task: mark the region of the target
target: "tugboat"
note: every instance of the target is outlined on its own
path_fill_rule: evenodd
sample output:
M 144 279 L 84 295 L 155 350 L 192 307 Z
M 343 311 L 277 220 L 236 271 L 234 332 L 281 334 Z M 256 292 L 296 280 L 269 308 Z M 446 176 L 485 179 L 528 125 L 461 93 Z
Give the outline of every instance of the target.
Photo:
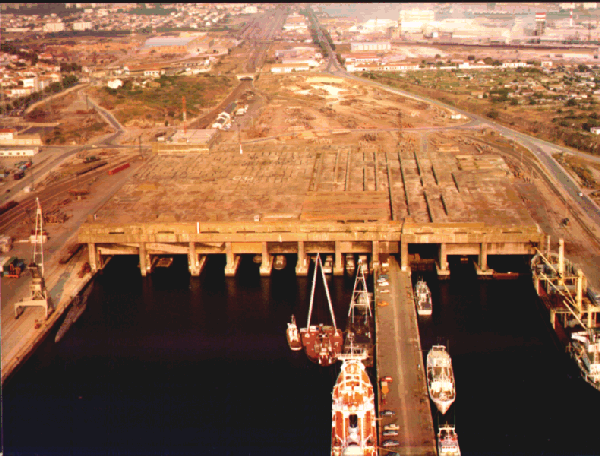
M 364 269 L 360 261 L 355 281 L 353 294 L 348 315 L 348 319 L 343 350 L 343 354 L 354 354 L 365 353 L 364 364 L 368 367 L 373 367 L 373 324 L 371 306 L 371 293 L 368 292 L 366 281 L 364 275 Z
M 291 318 L 291 323 L 288 323 L 288 327 L 286 331 L 287 340 L 289 345 L 290 349 L 294 351 L 298 351 L 302 349 L 302 343 L 298 331 L 294 314 Z
M 341 369 L 332 393 L 333 400 L 332 407 L 332 435 L 331 456 L 377 456 L 377 448 L 376 417 L 374 398 L 374 391 L 364 366 L 360 360 L 346 358 L 342 364 Z
M 427 381 L 430 397 L 440 412 L 445 414 L 455 399 L 455 384 L 451 360 L 445 346 L 441 345 L 434 345 L 429 352 L 427 356 Z
M 448 424 L 440 425 L 437 436 L 438 444 L 438 456 L 460 456 L 461 454 L 460 449 L 458 443 L 458 438 L 454 426 Z
M 432 315 L 432 304 L 431 293 L 429 288 L 424 280 L 420 279 L 417 283 L 415 287 L 414 294 L 414 298 L 417 309 L 418 315 Z
M 343 342 L 343 337 L 342 332 L 336 325 L 334 313 L 320 256 L 317 254 L 315 265 L 308 317 L 306 328 L 300 329 L 301 340 L 307 355 L 310 360 L 322 366 L 328 366 L 335 363 L 342 350 Z M 311 317 L 313 307 L 317 270 L 320 266 L 321 273 L 328 301 L 330 313 L 332 320 L 333 326 L 328 326 L 321 324 L 317 326 L 311 325 Z

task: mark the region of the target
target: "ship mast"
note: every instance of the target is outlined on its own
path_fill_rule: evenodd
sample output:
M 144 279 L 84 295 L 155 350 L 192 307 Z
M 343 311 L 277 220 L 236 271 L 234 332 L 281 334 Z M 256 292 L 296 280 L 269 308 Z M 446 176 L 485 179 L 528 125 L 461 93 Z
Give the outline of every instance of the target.
M 321 266 L 321 272 L 324 285 L 328 301 L 329 308 L 334 328 L 335 329 L 337 329 L 336 324 L 335 318 L 332 306 L 332 304 L 327 284 L 325 275 L 321 262 L 320 257 L 318 257 L 318 261 Z
M 307 324 L 307 328 L 310 328 L 310 321 L 313 307 L 314 295 L 316 283 L 316 277 L 319 258 L 319 254 L 317 254 L 317 258 L 315 262 L 315 267 L 314 271 L 312 287 L 310 301 L 308 317 Z

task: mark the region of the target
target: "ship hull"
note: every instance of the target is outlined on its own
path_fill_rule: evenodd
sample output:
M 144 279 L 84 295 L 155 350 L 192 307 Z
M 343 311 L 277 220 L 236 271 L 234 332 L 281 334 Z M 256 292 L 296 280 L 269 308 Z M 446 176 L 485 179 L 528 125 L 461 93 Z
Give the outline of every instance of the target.
M 427 355 L 427 382 L 430 397 L 442 415 L 446 413 L 454 401 L 456 396 L 455 389 L 455 384 L 452 366 L 451 359 L 444 346 L 438 345 L 434 345 Z
M 322 366 L 328 366 L 335 363 L 342 351 L 343 343 L 343 336 L 342 331 L 331 326 L 312 326 L 309 328 L 300 329 L 302 344 L 305 349 L 308 358 L 313 362 Z

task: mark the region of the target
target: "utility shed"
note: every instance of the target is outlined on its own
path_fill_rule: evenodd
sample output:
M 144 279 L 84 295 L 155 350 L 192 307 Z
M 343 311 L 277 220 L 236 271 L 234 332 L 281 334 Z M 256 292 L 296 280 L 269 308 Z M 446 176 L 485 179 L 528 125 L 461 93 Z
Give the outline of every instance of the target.
M 162 155 L 204 153 L 209 152 L 219 137 L 219 129 L 191 129 L 186 132 L 179 130 L 171 137 L 169 141 L 163 142 L 156 142 L 152 144 L 153 154 Z

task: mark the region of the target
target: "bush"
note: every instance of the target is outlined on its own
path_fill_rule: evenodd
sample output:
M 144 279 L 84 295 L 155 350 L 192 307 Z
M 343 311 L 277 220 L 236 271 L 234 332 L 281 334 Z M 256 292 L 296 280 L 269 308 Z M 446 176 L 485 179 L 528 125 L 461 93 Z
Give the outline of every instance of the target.
M 499 116 L 499 112 L 496 110 L 492 110 L 488 112 L 487 112 L 486 116 L 492 119 L 497 119 Z

